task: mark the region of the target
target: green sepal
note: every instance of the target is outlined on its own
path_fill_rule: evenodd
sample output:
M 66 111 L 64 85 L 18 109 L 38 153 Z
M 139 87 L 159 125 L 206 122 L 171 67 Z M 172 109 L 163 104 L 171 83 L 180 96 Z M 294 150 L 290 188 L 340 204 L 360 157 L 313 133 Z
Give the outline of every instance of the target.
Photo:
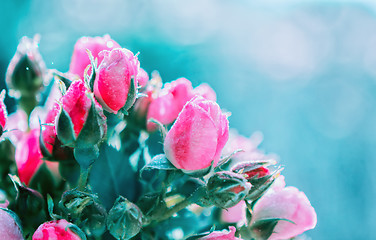
M 142 175 L 143 171 L 153 169 L 163 170 L 168 171 L 173 171 L 180 170 L 178 169 L 170 163 L 170 161 L 166 158 L 165 154 L 160 154 L 155 156 L 154 155 L 153 159 L 140 170 L 140 177 L 142 177 Z
M 43 139 L 42 123 L 41 122 L 39 118 L 40 131 L 39 140 L 40 150 L 44 158 L 50 160 L 48 159 L 52 159 L 52 155 L 47 148 Z
M 65 89 L 65 90 L 69 88 L 72 82 L 72 79 L 69 78 L 71 77 L 66 74 L 60 72 L 56 70 L 52 70 L 52 73 L 54 77 L 54 80 L 58 82 L 60 91 Z M 64 85 L 63 89 L 62 89 L 60 85 Z M 63 96 L 65 94 L 64 92 Z
M 203 169 L 193 170 L 189 170 L 181 169 L 182 172 L 188 175 L 196 178 L 200 178 L 204 176 L 209 174 L 209 173 L 213 171 L 214 167 L 214 161 L 212 161 L 211 165 L 208 167 Z
M 160 122 L 159 121 L 152 118 L 147 121 L 155 124 L 158 126 L 158 131 L 159 129 L 163 142 L 166 136 L 168 131 L 167 130 L 166 126 L 164 125 Z
M 47 194 L 47 200 L 48 212 L 51 218 L 55 220 L 56 220 L 63 218 L 59 215 L 53 213 L 54 204 L 53 200 L 49 194 Z
M 240 152 L 244 152 L 244 150 L 239 149 L 237 150 L 236 150 L 227 156 L 223 157 L 225 158 L 220 159 L 216 167 L 215 166 L 215 171 L 222 171 L 225 169 L 221 169 L 225 167 L 225 165 L 228 165 L 232 159 L 236 154 Z
M 127 97 L 127 100 L 125 104 L 120 110 L 122 112 L 126 115 L 128 115 L 128 111 L 133 105 L 136 99 L 137 95 L 137 88 L 135 82 L 135 78 L 133 75 L 131 78 L 130 86 Z
M 88 94 L 88 96 L 91 100 L 91 106 L 88 113 L 86 120 L 77 138 L 75 143 L 75 147 L 82 148 L 89 148 L 99 143 L 104 135 L 103 128 L 101 125 L 100 117 L 96 109 L 95 103 L 92 94 Z
M 71 147 L 74 147 L 74 144 L 76 139 L 72 121 L 69 115 L 64 109 L 61 105 L 61 110 L 56 122 L 57 122 L 56 127 L 57 136 L 63 145 Z
M 78 235 L 81 240 L 87 240 L 86 236 L 82 230 L 77 226 L 74 224 L 70 223 L 67 227 L 69 229 L 77 235 Z
M 88 85 L 91 92 L 94 92 L 94 84 L 96 76 L 97 66 L 97 59 L 94 59 L 94 58 L 90 50 L 88 49 L 86 49 L 86 51 L 90 60 L 92 69 L 92 73 L 90 77 L 87 74 L 89 67 L 85 70 L 84 78 Z

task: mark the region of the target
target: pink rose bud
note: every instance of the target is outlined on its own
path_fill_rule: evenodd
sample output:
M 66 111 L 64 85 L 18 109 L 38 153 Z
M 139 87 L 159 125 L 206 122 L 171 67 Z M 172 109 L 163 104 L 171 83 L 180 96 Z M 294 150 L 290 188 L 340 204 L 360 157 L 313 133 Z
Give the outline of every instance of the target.
M 231 170 L 236 173 L 239 173 L 245 176 L 246 179 L 252 184 L 252 188 L 246 198 L 247 199 L 252 201 L 258 199 L 261 195 L 265 193 L 273 183 L 276 178 L 280 175 L 282 168 L 278 168 L 274 167 L 277 162 L 273 160 L 253 160 L 255 161 L 242 162 L 234 166 Z M 276 171 L 272 171 L 268 168 L 276 168 Z
M 94 84 L 94 90 L 95 96 L 106 111 L 116 114 L 120 109 L 127 110 L 132 106 L 136 98 L 137 92 L 137 80 L 135 79 L 138 73 L 139 66 L 139 62 L 136 56 L 129 50 L 122 48 L 117 48 L 110 51 L 102 51 L 99 55 L 104 57 L 104 58 L 98 69 Z
M 43 162 L 42 159 L 42 155 L 39 148 L 39 129 L 34 129 L 24 135 L 21 140 L 17 143 L 15 153 L 15 160 L 17 165 L 19 177 L 22 182 L 28 185 L 30 181 L 33 176 L 37 171 Z
M 59 220 L 56 220 L 48 222 L 46 222 L 39 226 L 37 230 L 33 233 L 32 240 L 48 240 L 52 239 L 61 240 L 81 240 L 86 239 L 86 238 L 80 230 L 79 228 L 63 219 Z
M 317 218 L 316 213 L 305 194 L 294 187 L 290 187 L 280 188 L 281 183 L 277 182 L 277 186 L 268 191 L 268 192 L 257 201 L 253 209 L 253 216 L 251 222 L 252 226 L 256 226 L 259 221 L 266 219 L 286 219 L 290 221 L 283 220 L 279 220 L 273 230 L 273 232 L 268 239 L 270 240 L 289 239 L 315 227 L 317 222 Z M 254 232 L 262 232 L 262 229 L 254 227 Z
M 150 103 L 147 116 L 148 124 L 147 122 L 147 127 L 148 131 L 154 131 L 158 128 L 155 123 L 148 121 L 152 119 L 153 119 L 165 125 L 170 124 L 175 120 L 185 104 L 194 96 L 192 92 L 193 90 L 192 85 L 190 81 L 184 78 L 180 78 L 176 80 L 169 83 L 166 83 L 164 87 L 161 91 L 158 97 L 157 97 Z
M 71 84 L 66 93 L 61 99 L 62 107 L 55 123 L 56 132 L 59 139 L 63 144 L 72 147 L 76 146 L 81 147 L 91 147 L 101 141 L 104 137 L 107 131 L 106 118 L 103 113 L 102 107 L 95 100 L 85 85 L 83 80 L 76 80 Z
M 235 237 L 236 229 L 234 226 L 229 226 L 229 230 L 215 231 L 204 237 L 198 239 L 201 240 L 241 240 L 241 238 L 239 238 Z
M 94 58 L 98 58 L 98 64 L 102 63 L 103 57 L 98 54 L 104 50 L 111 50 L 114 48 L 120 48 L 120 45 L 118 43 L 111 39 L 109 35 L 105 35 L 102 37 L 93 37 L 95 38 L 87 37 L 81 37 L 75 44 L 73 53 L 70 65 L 69 72 L 73 74 L 77 74 L 81 79 L 84 79 L 84 72 L 88 65 L 92 64 L 91 63 L 86 49 L 90 50 L 90 51 Z
M 198 96 L 192 99 L 186 104 L 168 133 L 167 134 L 164 143 L 164 152 L 171 163 L 177 168 L 185 170 L 201 170 L 210 167 L 211 165 L 216 166 L 219 160 L 223 148 L 228 138 L 229 124 L 226 115 L 222 113 L 218 104 Z
M 149 77 L 147 73 L 144 69 L 141 68 L 140 67 L 136 77 L 137 82 L 139 87 L 145 87 L 148 81 L 149 81 Z
M 0 136 L 1 136 L 5 128 L 5 126 L 7 118 L 7 111 L 6 107 L 4 103 L 5 94 L 5 90 L 2 90 L 1 94 L 0 92 Z
M 209 199 L 214 205 L 220 208 L 226 209 L 234 206 L 244 199 L 247 195 L 252 186 L 244 177 L 243 175 L 227 171 L 218 172 L 211 176 L 208 181 L 207 186 L 207 191 Z
M 216 94 L 214 90 L 206 83 L 202 83 L 193 90 L 194 95 L 198 95 L 203 97 L 208 100 L 215 101 L 216 101 Z
M 20 227 L 17 222 L 19 222 L 18 218 L 15 213 L 7 209 L 1 208 L 0 209 L 0 227 L 1 239 L 12 240 L 22 240 L 24 239 L 22 235 L 22 233 Z

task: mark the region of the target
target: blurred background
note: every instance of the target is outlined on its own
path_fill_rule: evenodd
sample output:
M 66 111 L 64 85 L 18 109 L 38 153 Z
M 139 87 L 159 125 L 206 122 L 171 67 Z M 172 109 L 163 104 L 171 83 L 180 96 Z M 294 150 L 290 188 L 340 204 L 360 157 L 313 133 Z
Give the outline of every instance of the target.
M 126 1 L 122 0 L 88 1 L 83 0 L 43 1 L 12 0 L 2 1 L 0 9 L 0 25 L 2 33 L 0 40 L 0 87 L 4 88 L 5 71 L 21 37 L 25 35 L 31 37 L 37 33 L 41 34 L 40 50 L 47 66 L 65 72 L 68 68 L 75 41 L 82 35 L 95 36 L 107 33 L 122 46 L 139 53 L 140 64 L 149 73 L 157 68 L 165 82 L 183 76 L 191 80 L 194 86 L 206 81 L 216 90 L 220 106 L 231 111 L 230 126 L 238 129 L 241 134 L 248 136 L 257 131 L 264 133 L 264 141 L 261 146 L 266 152 L 278 154 L 284 167 L 287 185 L 293 185 L 305 192 L 318 214 L 317 228 L 306 233 L 313 239 L 376 239 L 374 228 L 376 224 L 376 176 L 373 172 L 376 164 L 376 2 L 360 1 L 267 0 L 259 1 L 192 0 L 187 1 L 163 0 L 151 0 Z

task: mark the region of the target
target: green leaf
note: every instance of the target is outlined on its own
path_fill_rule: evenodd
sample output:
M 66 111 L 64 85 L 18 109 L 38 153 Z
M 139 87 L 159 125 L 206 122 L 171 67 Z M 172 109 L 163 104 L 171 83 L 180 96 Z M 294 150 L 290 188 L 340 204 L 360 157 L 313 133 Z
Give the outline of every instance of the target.
M 173 166 L 164 154 L 160 154 L 153 157 L 152 161 L 144 166 L 140 171 L 140 176 L 142 176 L 143 171 L 152 169 L 165 170 L 173 170 L 171 171 L 180 170 Z
M 91 185 L 93 192 L 98 193 L 99 199 L 107 209 L 111 208 L 114 202 L 119 195 L 121 195 L 132 201 L 134 201 L 136 197 L 136 193 L 140 187 L 136 181 L 136 175 L 129 162 L 129 156 L 104 143 L 100 146 L 100 154 L 98 158 L 92 166 L 92 167 L 89 179 L 89 185 Z

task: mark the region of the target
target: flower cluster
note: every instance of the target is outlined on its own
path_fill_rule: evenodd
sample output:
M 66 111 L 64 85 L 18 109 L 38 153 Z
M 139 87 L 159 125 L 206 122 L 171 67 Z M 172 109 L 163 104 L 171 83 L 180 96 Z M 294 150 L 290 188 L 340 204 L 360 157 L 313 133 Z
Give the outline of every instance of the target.
M 263 153 L 258 147 L 263 137 L 258 133 L 249 138 L 241 136 L 234 130 L 229 128 L 228 114 L 218 105 L 215 91 L 205 83 L 195 87 L 186 77 L 164 83 L 156 71 L 150 75 L 141 67 L 137 55 L 106 36 L 100 37 L 81 37 L 74 47 L 68 73 L 46 68 L 38 49 L 38 39 L 22 38 L 15 57 L 11 60 L 7 73 L 8 93 L 17 100 L 17 111 L 8 115 L 4 100 L 6 92 L 2 91 L 0 100 L 0 234 L 7 239 L 58 239 L 62 240 L 103 239 L 250 239 L 291 239 L 316 226 L 316 213 L 305 194 L 294 187 L 286 187 L 277 156 Z

